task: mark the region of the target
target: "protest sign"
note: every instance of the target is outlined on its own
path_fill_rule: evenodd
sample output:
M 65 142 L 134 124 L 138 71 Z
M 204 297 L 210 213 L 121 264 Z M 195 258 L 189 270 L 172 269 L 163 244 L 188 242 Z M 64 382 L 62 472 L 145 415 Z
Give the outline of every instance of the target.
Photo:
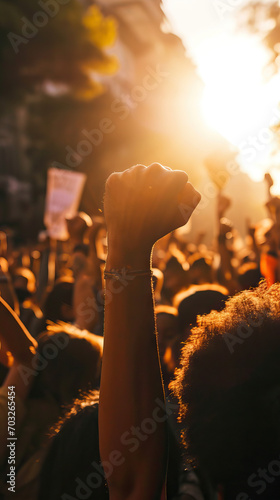
M 82 173 L 69 171 L 61 169 L 51 168 L 48 171 L 48 176 L 46 200 L 44 222 L 48 230 L 48 233 L 51 238 L 59 240 L 66 240 L 68 237 L 68 233 L 65 218 L 70 218 L 74 216 L 78 209 L 84 186 L 86 179 L 86 175 Z

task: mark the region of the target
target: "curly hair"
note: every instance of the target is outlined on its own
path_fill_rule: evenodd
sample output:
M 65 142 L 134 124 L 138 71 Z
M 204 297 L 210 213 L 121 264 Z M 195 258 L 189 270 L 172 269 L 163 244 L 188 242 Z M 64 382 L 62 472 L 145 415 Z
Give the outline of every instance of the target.
M 242 292 L 229 299 L 221 312 L 213 311 L 208 316 L 202 316 L 182 350 L 181 367 L 176 371 L 175 379 L 170 386 L 180 405 L 179 418 L 183 425 L 182 437 L 188 463 L 207 471 L 213 484 L 223 484 L 241 478 L 246 478 L 251 471 L 269 462 L 280 450 L 280 284 L 276 284 L 269 288 L 262 282 L 258 288 Z

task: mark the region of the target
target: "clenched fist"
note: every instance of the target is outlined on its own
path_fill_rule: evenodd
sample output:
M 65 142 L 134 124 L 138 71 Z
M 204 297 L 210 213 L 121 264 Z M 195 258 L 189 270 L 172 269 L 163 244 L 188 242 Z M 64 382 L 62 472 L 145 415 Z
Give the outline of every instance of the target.
M 107 179 L 104 200 L 104 211 L 108 234 L 109 255 L 112 250 L 131 259 L 136 254 L 149 255 L 153 246 L 156 241 L 171 231 L 185 224 L 200 201 L 201 196 L 188 181 L 187 173 L 178 170 L 174 171 L 157 163 L 147 166 L 137 165 L 121 173 L 114 173 Z

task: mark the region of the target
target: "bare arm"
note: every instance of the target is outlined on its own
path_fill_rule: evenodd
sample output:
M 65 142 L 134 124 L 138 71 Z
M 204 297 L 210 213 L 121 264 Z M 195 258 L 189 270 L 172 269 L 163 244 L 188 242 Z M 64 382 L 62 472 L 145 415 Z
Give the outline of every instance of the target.
M 153 297 L 150 276 L 128 276 L 118 281 L 111 279 L 107 280 L 105 305 L 105 337 L 100 398 L 100 450 L 102 460 L 111 464 L 107 478 L 111 500 L 150 500 L 160 499 L 164 484 L 167 450 L 166 418 L 164 408 L 164 398 L 158 354 L 155 327 Z M 120 174 L 113 174 L 107 182 L 104 205 L 108 234 L 108 254 L 106 270 L 117 269 L 144 270 L 149 272 L 152 247 L 156 240 L 186 222 L 201 197 L 187 181 L 187 175 L 183 172 L 169 170 L 156 163 L 147 168 L 139 165 Z M 188 207 L 187 213 L 179 210 L 179 194 L 181 190 Z
M 24 382 L 17 369 L 18 365 L 23 365 L 29 368 L 36 353 L 37 343 L 29 333 L 18 317 L 6 302 L 0 297 L 0 319 L 1 323 L 0 330 L 0 339 L 2 343 L 1 347 L 10 352 L 14 358 L 14 362 L 4 382 L 3 386 L 17 385 L 17 395 L 23 399 L 25 398 L 29 390 L 29 386 Z

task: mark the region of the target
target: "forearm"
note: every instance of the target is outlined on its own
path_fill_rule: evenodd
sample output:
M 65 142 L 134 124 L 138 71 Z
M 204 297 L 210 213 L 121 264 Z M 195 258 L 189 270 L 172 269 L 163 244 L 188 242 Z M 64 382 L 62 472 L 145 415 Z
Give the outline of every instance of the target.
M 37 344 L 18 317 L 6 302 L 0 297 L 0 316 L 1 320 L 0 333 L 0 339 L 3 339 L 7 349 L 11 352 L 15 360 L 21 363 L 28 364 L 33 357 L 37 346 Z
M 7 304 L 18 314 L 19 314 L 19 306 L 17 298 L 13 289 L 12 285 L 7 275 L 6 280 L 5 279 L 4 275 L 1 275 L 0 288 L 0 295 Z
M 151 280 L 150 276 L 139 276 L 119 282 L 107 279 L 105 306 L 105 337 L 100 396 L 100 449 L 102 460 L 110 462 L 111 451 L 118 451 L 122 458 L 122 464 L 114 467 L 111 475 L 108 479 L 110 499 L 154 499 L 159 498 L 164 481 L 166 454 L 166 440 L 165 417 L 163 407 L 164 397 L 158 355 Z M 121 258 L 109 253 L 106 269 L 123 268 L 127 265 L 127 258 Z M 144 262 L 142 258 L 133 262 L 133 269 L 149 268 L 149 256 Z M 149 419 L 147 426 L 149 434 L 145 433 L 145 419 Z M 162 405 L 159 412 L 159 400 Z M 160 413 L 160 418 L 154 417 Z

